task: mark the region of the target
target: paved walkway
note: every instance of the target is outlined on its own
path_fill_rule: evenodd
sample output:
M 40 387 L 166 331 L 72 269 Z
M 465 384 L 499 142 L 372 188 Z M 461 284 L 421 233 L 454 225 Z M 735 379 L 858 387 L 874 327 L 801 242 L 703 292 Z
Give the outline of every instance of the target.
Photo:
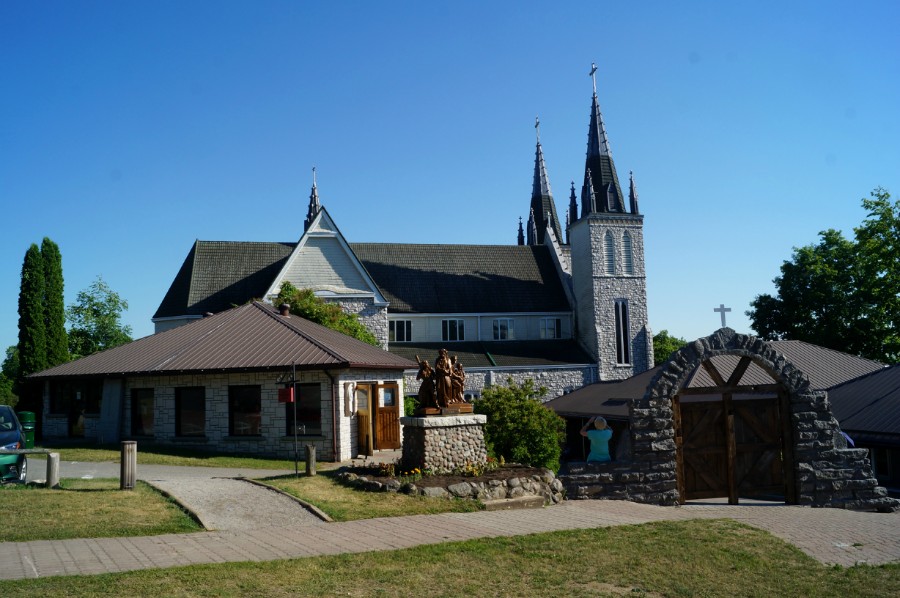
M 59 575 L 92 574 L 205 563 L 270 560 L 394 549 L 459 540 L 528 534 L 571 529 L 584 529 L 658 521 L 706 518 L 730 518 L 767 531 L 791 543 L 824 564 L 851 566 L 858 563 L 877 564 L 900 561 L 900 521 L 897 514 L 866 513 L 833 509 L 814 509 L 771 503 L 751 503 L 734 506 L 706 501 L 681 507 L 662 507 L 619 501 L 575 500 L 544 509 L 409 516 L 339 523 L 311 524 L 305 517 L 241 529 L 159 536 L 0 543 L 0 579 L 19 579 Z M 205 476 L 209 481 L 224 474 L 252 476 L 258 472 L 246 471 L 148 466 L 139 468 L 138 477 L 158 484 L 164 479 Z M 99 476 L 108 477 L 104 464 L 84 464 Z M 64 463 L 64 476 L 71 477 L 77 470 Z M 274 475 L 270 470 L 257 475 Z

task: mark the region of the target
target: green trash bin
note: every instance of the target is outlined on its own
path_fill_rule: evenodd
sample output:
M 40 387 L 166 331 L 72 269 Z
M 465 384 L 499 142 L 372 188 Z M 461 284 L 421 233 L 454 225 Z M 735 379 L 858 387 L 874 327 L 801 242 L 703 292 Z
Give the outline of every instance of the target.
M 25 448 L 28 449 L 34 448 L 36 422 L 35 413 L 27 411 L 22 411 L 17 414 L 25 434 Z

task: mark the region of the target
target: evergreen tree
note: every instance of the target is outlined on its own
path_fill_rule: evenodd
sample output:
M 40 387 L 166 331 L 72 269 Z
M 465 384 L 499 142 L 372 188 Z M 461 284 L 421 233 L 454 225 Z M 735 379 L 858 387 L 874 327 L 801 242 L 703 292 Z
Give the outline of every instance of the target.
M 64 287 L 61 254 L 58 245 L 45 236 L 41 246 L 41 255 L 44 269 L 45 291 L 44 312 L 47 346 L 47 366 L 51 367 L 69 361 L 68 341 L 65 326 L 65 309 L 63 292 Z
M 19 341 L 18 346 L 21 379 L 34 372 L 41 371 L 47 367 L 47 349 L 44 310 L 45 286 L 44 270 L 40 250 L 36 244 L 32 244 L 25 254 L 21 275 L 21 282 L 18 309 L 19 317 Z

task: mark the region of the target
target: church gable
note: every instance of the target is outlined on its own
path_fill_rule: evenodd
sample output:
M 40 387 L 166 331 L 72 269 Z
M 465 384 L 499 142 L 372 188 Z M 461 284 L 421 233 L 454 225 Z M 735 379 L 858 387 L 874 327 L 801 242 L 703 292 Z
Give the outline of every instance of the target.
M 310 289 L 320 296 L 346 296 L 373 297 L 376 303 L 386 303 L 377 286 L 368 274 L 325 209 L 322 208 L 301 238 L 293 252 L 271 284 L 266 295 L 270 297 L 277 295 L 283 283 L 288 282 L 297 288 Z

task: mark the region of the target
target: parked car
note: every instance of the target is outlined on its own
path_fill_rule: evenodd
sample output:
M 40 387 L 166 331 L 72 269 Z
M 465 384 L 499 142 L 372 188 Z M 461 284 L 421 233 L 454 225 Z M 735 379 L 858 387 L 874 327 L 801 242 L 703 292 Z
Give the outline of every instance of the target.
M 25 448 L 25 433 L 15 413 L 11 407 L 4 405 L 0 405 L 0 449 L 12 450 Z M 0 484 L 12 481 L 24 483 L 26 479 L 27 463 L 25 454 L 0 454 Z

